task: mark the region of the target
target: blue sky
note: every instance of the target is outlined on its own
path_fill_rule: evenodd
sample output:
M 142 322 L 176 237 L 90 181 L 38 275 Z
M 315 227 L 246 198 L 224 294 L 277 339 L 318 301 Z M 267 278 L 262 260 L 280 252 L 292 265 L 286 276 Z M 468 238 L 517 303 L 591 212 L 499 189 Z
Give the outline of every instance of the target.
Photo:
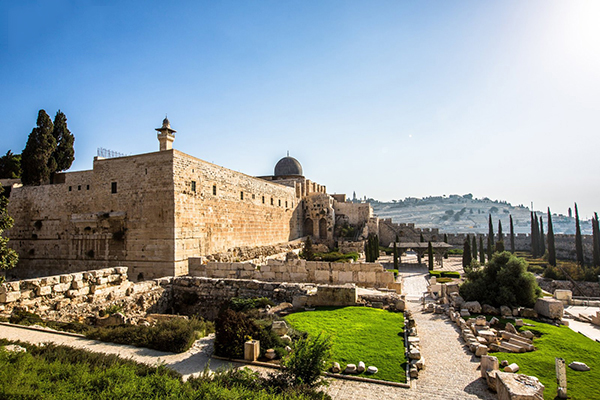
M 3 123 L 0 153 L 21 151 L 42 107 L 53 117 L 59 108 L 67 115 L 70 130 L 75 134 L 76 160 L 71 170 L 90 169 L 98 146 L 129 154 L 157 151 L 156 131 L 166 113 L 177 132 L 174 148 L 249 175 L 268 175 L 287 150 L 302 163 L 306 177 L 326 185 L 329 192 L 363 195 L 382 200 L 467 193 L 527 205 L 533 200 L 535 208 L 564 213 L 577 200 L 583 218 L 600 209 L 600 157 L 600 1 L 201 1 L 153 2 L 69 1 L 17 2 L 1 0 L 0 5 L 0 117 Z

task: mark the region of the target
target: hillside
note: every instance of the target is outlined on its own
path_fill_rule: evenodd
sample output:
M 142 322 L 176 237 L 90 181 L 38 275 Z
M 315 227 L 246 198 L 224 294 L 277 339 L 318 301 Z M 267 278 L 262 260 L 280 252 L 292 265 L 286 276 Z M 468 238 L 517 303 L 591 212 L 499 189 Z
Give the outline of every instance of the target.
M 416 227 L 427 228 L 439 228 L 441 232 L 452 233 L 488 233 L 488 215 L 492 215 L 495 233 L 498 228 L 498 220 L 502 221 L 503 233 L 509 233 L 509 216 L 512 215 L 515 233 L 530 233 L 530 208 L 522 205 L 515 206 L 505 201 L 491 200 L 487 198 L 477 199 L 468 194 L 463 196 L 457 195 L 428 197 L 424 198 L 407 198 L 403 200 L 388 202 L 382 202 L 372 199 L 368 199 L 372 206 L 376 215 L 382 218 L 390 218 L 397 223 L 414 223 Z M 553 226 L 555 234 L 575 234 L 575 219 L 561 214 L 552 214 Z M 581 221 L 582 234 L 591 234 L 591 221 Z M 543 211 L 537 211 L 537 215 L 542 217 L 544 221 L 544 232 L 547 233 L 547 214 Z

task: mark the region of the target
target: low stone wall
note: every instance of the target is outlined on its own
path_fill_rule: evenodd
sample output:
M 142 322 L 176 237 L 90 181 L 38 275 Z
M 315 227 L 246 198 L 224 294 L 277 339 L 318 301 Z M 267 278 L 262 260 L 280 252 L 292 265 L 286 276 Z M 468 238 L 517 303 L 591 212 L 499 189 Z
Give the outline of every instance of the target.
M 320 284 L 331 284 L 335 285 L 351 283 L 364 287 L 387 288 L 399 289 L 399 285 L 395 284 L 393 273 L 386 271 L 379 263 L 335 263 L 298 260 L 285 261 L 269 260 L 265 265 L 258 265 L 250 263 L 224 263 L 210 262 L 202 265 L 201 259 L 189 258 L 189 275 L 195 276 L 222 278 L 253 279 L 266 282 L 308 282 Z
M 554 293 L 557 290 L 570 290 L 573 294 L 573 296 L 600 297 L 600 284 L 597 282 L 577 282 L 577 288 L 571 281 L 554 280 L 538 277 L 537 280 L 539 286 L 544 290 L 550 293 Z
M 143 315 L 147 312 L 164 312 L 168 307 L 170 300 L 164 296 L 165 292 L 161 285 L 161 280 L 146 281 L 135 284 L 127 279 L 127 267 L 110 268 L 17 281 L 6 282 L 0 286 L 0 312 L 6 315 L 11 313 L 15 309 L 23 309 L 37 314 L 44 318 L 59 321 L 71 321 L 90 316 L 97 315 L 98 311 L 114 304 L 121 306 L 125 312 L 131 315 Z
M 365 243 L 366 242 L 364 240 L 360 241 L 339 241 L 338 243 L 339 251 L 344 254 L 354 252 L 361 254 L 359 253 L 364 253 Z

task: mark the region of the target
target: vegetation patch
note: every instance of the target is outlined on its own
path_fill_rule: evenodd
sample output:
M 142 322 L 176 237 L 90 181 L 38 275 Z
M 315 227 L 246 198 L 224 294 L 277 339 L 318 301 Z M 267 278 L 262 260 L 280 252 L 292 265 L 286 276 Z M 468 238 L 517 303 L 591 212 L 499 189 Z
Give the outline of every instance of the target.
M 203 374 L 184 383 L 179 374 L 162 366 L 153 367 L 120 358 L 116 356 L 89 352 L 83 350 L 49 344 L 43 347 L 20 343 L 28 352 L 13 353 L 0 349 L 0 399 L 47 399 L 51 400 L 80 399 L 130 399 L 134 400 L 161 399 L 229 399 L 266 400 L 293 399 L 304 400 L 331 399 L 327 395 L 305 386 L 282 387 L 268 384 L 258 374 L 245 369 L 217 373 L 213 376 Z M 11 343 L 0 339 L 0 346 Z
M 435 276 L 436 278 L 440 278 L 444 277 L 449 278 L 453 278 L 457 279 L 461 277 L 460 273 L 456 271 L 438 271 L 430 270 L 429 273 L 430 276 Z
M 288 315 L 286 319 L 295 329 L 306 332 L 313 337 L 322 334 L 330 337 L 332 344 L 332 354 L 331 359 L 340 363 L 343 370 L 348 363 L 357 364 L 361 360 L 368 366 L 376 366 L 380 371 L 370 378 L 398 382 L 406 382 L 406 362 L 404 346 L 404 319 L 402 313 L 394 313 L 384 310 L 362 307 L 345 307 L 343 308 L 320 308 L 315 311 L 301 312 Z
M 107 342 L 111 342 L 149 348 L 161 351 L 179 353 L 187 351 L 196 340 L 214 331 L 213 323 L 204 321 L 200 319 L 193 318 L 189 320 L 179 318 L 175 318 L 170 320 L 157 322 L 154 326 L 132 325 L 122 325 L 114 327 L 98 328 L 94 328 L 85 332 L 86 337 Z
M 592 370 L 585 372 L 579 372 L 567 367 L 568 394 L 570 398 L 575 400 L 592 399 L 600 399 L 600 354 L 600 344 L 564 326 L 556 326 L 531 320 L 524 319 L 524 322 L 535 325 L 522 327 L 518 330 L 531 330 L 536 336 L 534 343 L 536 351 L 525 353 L 493 353 L 500 361 L 506 359 L 510 363 L 517 363 L 520 368 L 519 373 L 537 377 L 545 387 L 544 394 L 545 399 L 554 399 L 557 391 L 557 387 L 555 371 L 555 357 L 565 358 L 567 365 L 574 361 L 585 362 Z
M 356 261 L 358 260 L 359 256 L 357 252 L 344 253 L 333 251 L 334 252 L 322 253 L 315 253 L 315 260 L 321 261 L 332 262 L 350 262 L 351 260 Z

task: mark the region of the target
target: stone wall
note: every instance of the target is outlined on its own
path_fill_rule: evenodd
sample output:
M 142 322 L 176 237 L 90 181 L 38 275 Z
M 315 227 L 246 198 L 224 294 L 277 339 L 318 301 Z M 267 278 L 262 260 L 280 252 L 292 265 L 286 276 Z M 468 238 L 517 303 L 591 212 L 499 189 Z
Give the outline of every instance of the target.
M 19 266 L 7 273 L 9 278 L 24 278 L 127 265 L 130 279 L 141 280 L 170 275 L 183 275 L 187 273 L 187 257 L 204 256 L 243 246 L 264 246 L 285 242 L 302 236 L 302 207 L 295 188 L 248 176 L 195 158 L 175 150 L 169 150 L 139 155 L 108 159 L 95 159 L 92 171 L 62 173 L 56 184 L 12 188 L 8 212 L 15 220 L 15 226 L 8 233 L 10 246 L 17 250 L 20 258 Z
M 95 315 L 102 309 L 106 309 L 110 305 L 116 304 L 123 307 L 123 312 L 131 316 L 143 316 L 148 312 L 165 312 L 170 306 L 169 291 L 165 291 L 160 285 L 161 281 L 157 280 L 134 283 L 128 280 L 126 267 L 110 268 L 17 281 L 7 282 L 0 286 L 0 312 L 8 316 L 16 308 L 23 309 L 37 314 L 44 318 L 59 321 L 71 321 Z
M 389 218 L 386 219 L 380 219 L 378 228 L 380 244 L 387 247 L 390 243 L 394 242 L 397 235 L 401 243 L 402 242 L 419 242 L 421 234 L 423 235 L 425 241 L 443 241 L 443 234 L 440 234 L 438 229 L 419 228 L 415 228 L 414 224 L 395 223 Z
M 573 283 L 569 281 L 554 280 L 538 277 L 537 280 L 539 286 L 544 290 L 550 293 L 553 293 L 557 290 L 570 290 L 573 294 L 573 296 L 596 297 L 600 297 L 600 284 L 597 282 L 577 282 L 577 288 Z
M 557 258 L 571 260 L 576 260 L 575 239 L 575 235 L 559 234 L 555 236 L 555 245 Z M 517 234 L 515 237 L 515 247 L 516 251 L 531 251 L 531 236 L 528 234 Z M 590 235 L 582 235 L 582 240 L 585 258 L 587 263 L 591 262 L 593 254 L 593 250 L 592 243 L 594 238 Z M 466 234 L 448 234 L 448 243 L 458 248 L 462 248 Z M 504 236 L 505 249 L 510 251 L 510 236 L 506 234 Z M 479 234 L 478 237 L 482 236 L 484 240 L 484 244 L 487 243 L 487 235 Z M 547 237 L 545 234 L 546 242 L 547 249 Z M 496 235 L 496 240 L 499 240 Z
M 395 283 L 393 273 L 386 271 L 379 263 L 335 263 L 299 260 L 288 261 L 270 260 L 265 265 L 256 265 L 252 263 L 231 263 L 209 262 L 202 265 L 202 260 L 195 258 L 189 258 L 189 275 L 196 276 L 217 278 L 252 279 L 268 282 L 308 282 L 320 284 L 339 284 L 354 283 L 362 287 L 389 288 L 399 288 L 399 284 Z

